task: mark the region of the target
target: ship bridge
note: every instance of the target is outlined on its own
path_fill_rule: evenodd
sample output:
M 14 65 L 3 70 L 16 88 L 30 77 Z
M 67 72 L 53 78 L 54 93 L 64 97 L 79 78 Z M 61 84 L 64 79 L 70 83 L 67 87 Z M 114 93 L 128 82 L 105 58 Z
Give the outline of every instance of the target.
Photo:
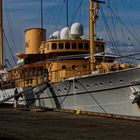
M 42 44 L 40 48 L 40 53 L 42 54 L 46 53 L 45 54 L 51 53 L 68 54 L 72 54 L 70 53 L 76 54 L 81 53 L 79 54 L 85 53 L 89 53 L 90 51 L 90 49 L 89 40 L 80 39 L 76 40 L 73 40 L 70 39 L 66 40 L 49 40 L 45 43 Z M 103 41 L 95 41 L 96 51 L 96 53 L 99 53 L 104 52 L 105 44 Z

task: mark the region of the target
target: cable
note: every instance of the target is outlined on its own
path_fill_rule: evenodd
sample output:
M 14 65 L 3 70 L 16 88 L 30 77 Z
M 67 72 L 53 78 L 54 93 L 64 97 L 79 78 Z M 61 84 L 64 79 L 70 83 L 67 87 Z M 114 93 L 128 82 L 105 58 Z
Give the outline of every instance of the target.
M 5 1 L 5 5 L 6 13 L 7 21 L 9 28 L 10 37 L 12 38 L 10 38 L 12 43 L 13 40 L 13 47 L 11 47 L 15 49 L 13 49 L 14 51 L 15 54 L 17 52 L 16 41 L 15 43 L 14 33 L 11 27 L 10 20 L 9 21 L 9 16 L 8 12 L 9 14 L 8 9 L 8 8 L 7 4 L 8 6 L 7 1 Z
M 110 6 L 110 8 L 111 12 L 117 17 L 119 21 L 126 29 L 133 37 L 140 45 L 140 40 L 138 39 L 137 38 L 129 29 L 125 24 L 125 23 L 122 22 L 122 21 L 113 10 Z
M 13 60 L 16 65 L 16 60 L 14 56 L 11 48 L 7 38 L 5 34 L 5 32 L 3 32 L 4 38 L 7 44 L 9 50 L 13 59 Z
M 75 17 L 76 17 L 77 14 L 81 6 L 82 6 L 83 0 L 81 0 L 79 5 L 76 11 L 72 17 L 70 25 L 72 25 L 73 22 Z

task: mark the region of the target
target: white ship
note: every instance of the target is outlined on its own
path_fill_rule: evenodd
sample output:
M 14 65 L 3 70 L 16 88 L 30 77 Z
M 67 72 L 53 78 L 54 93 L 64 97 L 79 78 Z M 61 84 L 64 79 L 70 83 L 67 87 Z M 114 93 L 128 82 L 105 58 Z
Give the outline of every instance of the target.
M 15 89 L 19 90 L 18 92 L 24 96 L 22 99 L 20 96 L 19 102 L 21 101 L 30 106 L 36 106 L 45 107 L 74 110 L 79 109 L 83 111 L 117 114 L 122 115 L 136 116 L 140 116 L 140 67 L 130 64 L 117 62 L 119 56 L 108 54 L 105 53 L 105 47 L 106 45 L 104 41 L 95 37 L 94 29 L 94 25 L 97 19 L 100 6 L 104 2 L 96 0 L 89 0 L 89 6 L 90 18 L 89 39 L 84 39 L 81 37 L 83 34 L 83 26 L 79 23 L 74 23 L 71 28 L 65 27 L 61 31 L 57 31 L 52 34 L 50 39 L 46 41 L 46 30 L 41 28 L 30 28 L 25 31 L 25 39 L 26 47 L 24 53 L 15 54 L 18 56 L 18 65 L 12 69 L 6 72 L 6 76 L 5 80 L 1 80 L 1 91 L 0 95 L 1 103 L 9 100 L 8 96 L 11 96 L 10 100 L 14 97 Z M 5 87 L 5 82 L 8 83 L 13 84 L 12 87 Z M 2 96 L 6 93 L 6 97 Z

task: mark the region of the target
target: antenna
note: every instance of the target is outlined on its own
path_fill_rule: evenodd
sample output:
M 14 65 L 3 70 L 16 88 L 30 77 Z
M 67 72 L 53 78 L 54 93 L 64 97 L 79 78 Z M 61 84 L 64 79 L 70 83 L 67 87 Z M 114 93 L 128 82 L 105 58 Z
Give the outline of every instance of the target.
M 66 22 L 68 28 L 69 25 L 69 17 L 68 19 L 69 13 L 69 5 L 68 0 L 63 1 L 66 3 L 66 17 L 67 21 Z
M 41 29 L 43 30 L 43 0 L 41 0 L 41 20 L 40 18 L 41 22 Z M 42 42 L 43 40 L 43 32 L 42 33 Z
M 2 0 L 0 0 L 0 66 L 4 65 L 3 64 L 3 21 L 2 23 L 3 19 L 2 8 Z
M 91 71 L 95 71 L 96 70 L 95 57 L 94 55 L 96 51 L 95 43 L 94 36 L 94 30 L 96 29 L 94 29 L 96 18 L 95 12 L 96 8 L 95 7 L 95 3 L 97 3 L 96 6 L 98 9 L 99 4 L 102 3 L 104 4 L 105 2 L 98 0 L 90 0 L 89 12 L 90 22 L 89 34 L 90 33 L 89 35 L 90 39 L 90 67 Z

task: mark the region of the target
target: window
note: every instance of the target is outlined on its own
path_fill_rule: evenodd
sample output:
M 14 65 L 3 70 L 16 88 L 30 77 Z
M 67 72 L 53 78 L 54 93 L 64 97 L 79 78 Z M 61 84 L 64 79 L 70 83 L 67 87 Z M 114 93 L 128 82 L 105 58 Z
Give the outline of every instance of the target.
M 85 50 L 88 50 L 89 48 L 89 43 L 85 43 L 84 46 Z
M 52 43 L 52 49 L 57 49 L 57 44 L 56 43 Z
M 72 43 L 72 49 L 76 49 L 77 47 L 77 43 Z
M 67 49 L 70 49 L 70 43 L 68 41 L 65 45 L 66 50 Z
M 32 84 L 32 79 L 29 79 L 29 84 Z
M 79 49 L 83 49 L 83 43 L 78 43 L 78 47 Z
M 102 53 L 104 50 L 104 45 L 102 43 L 101 48 Z
M 64 44 L 63 43 L 59 43 L 59 49 L 63 49 L 64 48 Z
M 96 51 L 99 52 L 100 51 L 100 47 L 99 44 L 96 44 Z

